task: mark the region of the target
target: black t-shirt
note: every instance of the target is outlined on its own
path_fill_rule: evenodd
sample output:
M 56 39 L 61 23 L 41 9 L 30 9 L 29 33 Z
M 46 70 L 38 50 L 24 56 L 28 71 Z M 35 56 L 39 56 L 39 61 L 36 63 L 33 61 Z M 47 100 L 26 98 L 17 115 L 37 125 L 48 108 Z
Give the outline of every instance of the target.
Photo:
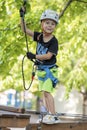
M 36 53 L 37 55 L 41 54 L 42 55 L 48 53 L 46 52 L 50 52 L 54 54 L 53 55 L 51 59 L 47 60 L 45 60 L 43 61 L 44 65 L 52 65 L 56 63 L 56 57 L 58 50 L 58 41 L 55 37 L 54 35 L 53 38 L 47 42 L 44 42 L 43 39 L 43 33 L 35 32 L 34 33 L 34 41 L 37 41 L 37 46 Z

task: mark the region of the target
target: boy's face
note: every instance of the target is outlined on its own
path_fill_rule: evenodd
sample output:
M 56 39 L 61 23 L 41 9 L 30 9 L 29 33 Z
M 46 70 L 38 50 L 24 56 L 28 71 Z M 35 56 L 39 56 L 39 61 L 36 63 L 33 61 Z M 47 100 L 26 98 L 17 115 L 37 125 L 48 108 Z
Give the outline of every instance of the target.
M 42 20 L 41 24 L 42 30 L 43 31 L 46 33 L 51 34 L 54 30 L 56 26 L 56 22 L 50 19 L 44 19 L 46 20 Z

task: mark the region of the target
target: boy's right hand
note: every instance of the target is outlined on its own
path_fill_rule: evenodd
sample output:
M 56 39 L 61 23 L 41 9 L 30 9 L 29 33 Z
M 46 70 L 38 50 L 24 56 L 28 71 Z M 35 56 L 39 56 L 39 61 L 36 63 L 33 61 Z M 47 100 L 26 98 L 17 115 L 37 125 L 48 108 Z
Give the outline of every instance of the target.
M 20 17 L 24 17 L 24 16 L 26 12 L 25 8 L 23 7 L 21 7 L 19 11 L 20 15 Z

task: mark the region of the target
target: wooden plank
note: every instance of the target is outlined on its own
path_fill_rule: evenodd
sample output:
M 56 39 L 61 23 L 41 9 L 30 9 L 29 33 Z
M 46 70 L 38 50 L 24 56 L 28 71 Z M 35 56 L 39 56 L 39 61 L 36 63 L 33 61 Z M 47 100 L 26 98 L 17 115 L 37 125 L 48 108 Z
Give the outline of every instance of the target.
M 11 112 L 9 113 L 0 113 L 0 127 L 16 127 L 14 128 L 18 127 L 16 128 L 22 128 L 27 126 L 30 122 L 30 115 L 28 114 L 12 113 Z
M 12 130 L 10 128 L 6 128 L 4 127 L 0 129 L 1 130 Z
M 31 124 L 31 127 L 29 127 L 33 130 L 38 130 L 36 129 L 43 130 L 71 130 L 69 129 L 76 130 L 87 130 L 87 122 L 75 122 L 77 123 L 73 122 L 75 123 L 60 123 L 48 125 L 46 124 Z M 25 129 L 28 130 L 30 129 L 27 129 L 28 127 Z
M 0 105 L 0 110 L 2 110 L 12 112 L 20 113 L 24 113 L 25 111 L 25 109 L 24 108 L 20 108 L 12 107 L 8 106 Z
M 29 119 L 26 119 L 22 118 L 22 119 L 14 117 L 12 118 L 9 117 L 9 118 L 4 117 L 6 118 L 0 118 L 0 127 L 14 127 L 18 128 L 22 127 L 20 128 L 26 127 L 29 123 Z

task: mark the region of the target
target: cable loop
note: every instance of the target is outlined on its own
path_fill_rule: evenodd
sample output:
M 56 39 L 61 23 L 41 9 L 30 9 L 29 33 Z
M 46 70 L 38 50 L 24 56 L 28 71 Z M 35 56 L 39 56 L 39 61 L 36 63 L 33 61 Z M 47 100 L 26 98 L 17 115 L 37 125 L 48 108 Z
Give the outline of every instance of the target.
M 31 81 L 28 88 L 26 88 L 25 78 L 24 71 L 24 60 L 26 56 L 25 54 L 22 60 L 22 73 L 23 81 L 23 85 L 25 90 L 29 90 L 31 86 L 34 79 L 35 74 L 36 70 L 34 66 L 36 65 L 34 63 L 32 70 L 32 74 Z

